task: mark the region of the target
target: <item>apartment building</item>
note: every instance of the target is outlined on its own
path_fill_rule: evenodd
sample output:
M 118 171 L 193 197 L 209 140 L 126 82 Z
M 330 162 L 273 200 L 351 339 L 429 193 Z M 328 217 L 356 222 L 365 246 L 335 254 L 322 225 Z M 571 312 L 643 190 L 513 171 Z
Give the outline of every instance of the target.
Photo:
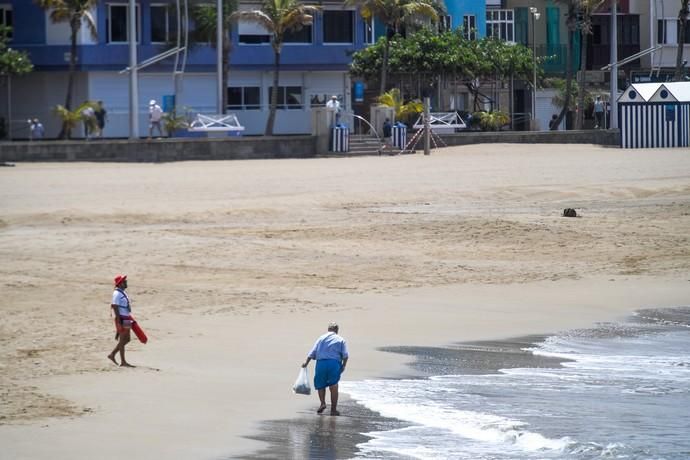
M 642 9 L 648 3 L 649 13 L 648 24 L 642 32 L 644 36 L 645 32 L 650 46 L 659 45 L 660 48 L 642 59 L 644 69 L 650 69 L 650 80 L 664 80 L 673 73 L 675 69 L 680 35 L 678 16 L 680 8 L 680 2 L 675 0 L 652 0 L 642 1 L 638 0 Z M 690 62 L 690 27 L 687 27 L 684 38 L 683 61 Z M 634 80 L 641 82 L 645 81 L 642 71 Z M 684 72 L 688 75 L 688 64 L 686 63 Z
M 676 0 L 618 0 L 617 17 L 618 59 L 622 60 L 641 52 L 650 51 L 640 57 L 621 66 L 620 78 L 623 84 L 628 80 L 640 81 L 642 75 L 647 74 L 648 78 L 663 80 L 674 72 L 678 45 L 680 1 Z M 555 56 L 544 64 L 546 74 L 559 74 L 565 71 L 565 54 L 568 41 L 568 34 L 565 18 L 567 10 L 563 3 L 550 0 L 504 0 L 507 8 L 514 9 L 516 21 L 515 29 L 523 31 L 533 26 L 535 30 L 516 36 L 516 41 L 528 46 L 534 45 L 538 56 Z M 606 6 L 595 12 L 592 19 L 592 33 L 588 38 L 586 68 L 593 83 L 609 82 L 609 75 L 599 69 L 611 62 L 611 23 L 610 8 Z M 580 39 L 576 36 L 574 63 L 576 68 L 580 67 Z M 686 31 L 684 55 L 690 54 L 690 31 Z M 529 12 L 530 7 L 535 8 L 540 12 L 539 19 L 534 21 Z M 657 51 L 650 50 L 657 46 L 661 46 Z
M 310 133 L 311 107 L 324 104 L 332 94 L 338 95 L 346 109 L 350 104 L 352 83 L 347 73 L 352 53 L 370 43 L 383 33 L 385 29 L 364 22 L 354 9 L 345 8 L 342 1 L 320 2 L 321 10 L 314 19 L 314 24 L 287 38 L 282 54 L 278 110 L 275 126 L 276 134 Z M 13 47 L 29 52 L 36 71 L 12 80 L 12 118 L 16 127 L 22 128 L 21 120 L 38 117 L 45 122 L 48 137 L 56 137 L 61 124 L 51 111 L 55 105 L 65 103 L 70 52 L 70 33 L 67 23 L 52 24 L 47 13 L 30 0 L 0 0 L 0 19 L 14 27 Z M 77 65 L 74 100 L 75 105 L 87 100 L 102 100 L 109 114 L 105 134 L 109 137 L 127 137 L 129 133 L 129 75 L 122 72 L 129 64 L 128 5 L 126 0 L 100 0 L 92 12 L 97 24 L 97 35 L 93 37 L 86 26 L 82 27 L 78 36 Z M 236 113 L 247 134 L 263 134 L 269 110 L 269 95 L 272 87 L 274 56 L 268 33 L 256 24 L 240 22 L 232 28 L 228 98 L 228 110 Z M 216 113 L 216 50 L 209 43 L 196 43 L 177 61 L 178 83 L 174 79 L 175 56 L 140 70 L 138 82 L 140 136 L 146 134 L 148 104 L 151 98 L 166 104 L 175 94 L 177 107 L 188 107 L 197 112 Z M 171 48 L 177 37 L 177 2 L 173 0 L 137 0 L 137 61 L 142 62 Z M 261 3 L 242 3 L 240 9 L 259 9 Z M 19 131 L 13 137 L 26 137 L 27 133 Z M 7 98 L 6 91 L 1 91 L 0 99 Z M 190 7 L 201 2 L 190 0 Z
M 311 107 L 324 104 L 330 95 L 337 94 L 346 110 L 353 106 L 353 84 L 347 70 L 353 53 L 373 42 L 386 31 L 377 21 L 365 22 L 353 8 L 345 8 L 342 1 L 318 2 L 323 9 L 315 17 L 314 24 L 288 38 L 282 53 L 279 104 L 275 127 L 277 134 L 310 133 Z M 21 121 L 38 116 L 45 122 L 48 138 L 59 132 L 59 120 L 51 112 L 53 106 L 65 103 L 70 52 L 68 24 L 53 24 L 46 13 L 31 0 L 0 0 L 0 23 L 14 26 L 12 47 L 29 52 L 36 69 L 32 74 L 16 78 L 11 82 L 12 118 L 20 129 L 14 137 L 26 137 Z M 448 15 L 440 19 L 445 27 L 463 29 L 469 38 L 494 37 L 531 47 L 537 57 L 550 56 L 542 66 L 548 75 L 563 75 L 565 71 L 568 33 L 565 21 L 566 6 L 552 0 L 446 0 Z M 83 26 L 78 37 L 77 66 L 74 101 L 102 100 L 108 111 L 107 137 L 126 137 L 129 133 L 128 75 L 122 72 L 129 64 L 127 0 L 102 0 L 92 12 L 98 29 L 95 37 Z M 658 49 L 623 66 L 619 75 L 620 82 L 662 79 L 673 73 L 677 53 L 679 1 L 675 0 L 618 0 L 618 58 L 622 59 L 658 45 Z M 195 43 L 177 62 L 171 57 L 139 71 L 139 116 L 140 134 L 145 135 L 148 100 L 153 99 L 167 104 L 175 94 L 177 106 L 204 113 L 216 113 L 216 51 L 208 43 Z M 227 109 L 237 114 L 248 134 L 262 134 L 268 116 L 273 66 L 273 54 L 268 33 L 255 24 L 238 22 L 232 29 Z M 137 0 L 137 50 L 139 63 L 171 48 L 177 37 L 177 0 Z M 587 66 L 590 85 L 606 87 L 610 74 L 599 69 L 610 62 L 610 11 L 604 9 L 594 14 L 592 34 L 588 39 Z M 511 96 L 505 85 L 496 88 L 492 96 L 503 110 L 511 104 L 513 112 L 532 112 L 531 84 L 518 81 Z M 470 95 L 459 86 L 445 92 L 440 91 L 436 103 L 440 109 L 471 109 Z M 8 92 L 0 88 L 0 112 L 8 113 Z M 580 42 L 576 37 L 574 67 L 579 68 Z M 241 2 L 240 9 L 257 9 L 261 3 Z M 189 0 L 190 8 L 211 0 Z M 174 70 L 183 72 L 175 84 Z M 685 45 L 686 56 L 690 55 L 690 45 Z

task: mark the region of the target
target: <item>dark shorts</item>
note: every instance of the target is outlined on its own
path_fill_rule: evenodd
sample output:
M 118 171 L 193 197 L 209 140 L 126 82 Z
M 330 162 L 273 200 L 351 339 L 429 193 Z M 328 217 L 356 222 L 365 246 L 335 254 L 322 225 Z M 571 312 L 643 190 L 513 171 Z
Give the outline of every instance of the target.
M 316 365 L 314 379 L 314 387 L 318 390 L 337 384 L 339 381 L 341 373 L 341 362 L 338 360 L 326 359 L 328 360 L 317 360 Z

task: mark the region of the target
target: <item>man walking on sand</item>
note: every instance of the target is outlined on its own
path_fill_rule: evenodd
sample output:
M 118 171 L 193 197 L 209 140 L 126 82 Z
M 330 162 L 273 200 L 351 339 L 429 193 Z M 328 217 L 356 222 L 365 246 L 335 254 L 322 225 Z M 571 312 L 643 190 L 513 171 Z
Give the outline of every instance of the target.
M 331 322 L 328 326 L 328 332 L 318 338 L 308 355 L 302 367 L 305 368 L 312 359 L 316 360 L 316 366 L 314 378 L 314 387 L 317 389 L 320 403 L 317 413 L 321 414 L 327 407 L 325 400 L 326 388 L 330 390 L 331 407 L 330 414 L 334 416 L 341 415 L 337 410 L 338 396 L 338 384 L 341 375 L 344 371 L 349 357 L 346 342 L 342 337 L 338 335 L 339 327 L 337 323 Z
M 130 333 L 133 322 L 131 315 L 131 308 L 129 298 L 125 291 L 127 287 L 127 275 L 117 275 L 114 279 L 115 289 L 113 293 L 111 307 L 115 314 L 116 336 L 119 340 L 117 345 L 107 357 L 116 364 L 118 364 L 115 358 L 118 351 L 121 359 L 119 365 L 122 367 L 135 367 L 126 362 L 125 355 L 125 346 L 130 340 Z

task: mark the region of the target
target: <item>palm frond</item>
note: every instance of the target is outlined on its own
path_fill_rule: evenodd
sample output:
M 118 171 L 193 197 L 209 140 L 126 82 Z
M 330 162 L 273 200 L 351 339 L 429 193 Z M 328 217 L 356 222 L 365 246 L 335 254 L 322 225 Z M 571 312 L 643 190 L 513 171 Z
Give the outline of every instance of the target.
M 96 21 L 94 17 L 91 13 L 90 11 L 84 13 L 83 17 L 83 21 L 84 21 L 92 37 L 92 38 L 97 39 L 98 37 Z
M 235 20 L 239 20 L 253 23 L 258 24 L 265 28 L 268 32 L 272 33 L 276 30 L 276 25 L 273 19 L 265 12 L 261 10 L 252 10 L 250 11 L 238 11 L 232 15 Z
M 413 17 L 417 17 L 428 18 L 435 22 L 438 20 L 438 15 L 436 9 L 431 5 L 426 3 L 420 2 L 411 2 L 403 5 L 403 9 L 405 12 L 405 16 Z

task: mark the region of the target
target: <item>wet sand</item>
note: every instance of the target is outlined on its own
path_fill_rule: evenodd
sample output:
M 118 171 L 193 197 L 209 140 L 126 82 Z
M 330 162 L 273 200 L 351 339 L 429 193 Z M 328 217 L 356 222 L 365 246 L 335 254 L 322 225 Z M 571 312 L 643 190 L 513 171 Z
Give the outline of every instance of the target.
M 247 455 L 265 445 L 255 440 L 261 421 L 287 419 L 316 409 L 316 400 L 292 395 L 290 389 L 305 353 L 330 320 L 339 320 L 353 356 L 345 379 L 408 375 L 407 356 L 377 351 L 384 346 L 441 346 L 456 342 L 542 334 L 616 318 L 642 307 L 690 304 L 690 154 L 681 150 L 630 151 L 573 145 L 492 145 L 446 148 L 425 156 L 149 164 L 23 164 L 0 170 L 0 248 L 4 320 L 0 325 L 0 443 L 9 458 L 116 458 L 122 453 L 107 446 L 126 438 L 129 458 L 220 458 Z M 150 337 L 147 346 L 132 342 L 128 356 L 137 369 L 118 369 L 104 357 L 114 346 L 109 304 L 114 274 L 128 273 L 134 314 Z M 576 208 L 580 218 L 560 217 L 565 207 Z
M 250 438 L 264 442 L 267 447 L 248 457 L 244 455 L 237 457 L 252 460 L 274 459 L 278 458 L 294 460 L 305 459 L 354 459 L 358 451 L 357 445 L 372 439 L 362 433 L 401 429 L 410 425 L 406 422 L 384 417 L 352 401 L 346 395 L 340 410 L 343 416 L 336 418 L 324 415 L 316 417 L 312 411 L 304 411 L 287 420 L 273 420 L 262 423 L 260 433 Z M 384 347 L 383 351 L 400 354 L 411 357 L 410 374 L 400 378 L 411 379 L 442 375 L 477 374 L 493 374 L 504 368 L 523 367 L 558 367 L 563 360 L 536 356 L 522 350 L 540 341 L 544 336 L 532 336 L 502 341 L 485 341 L 457 344 L 447 347 Z M 386 460 L 407 460 L 411 458 L 387 451 Z

